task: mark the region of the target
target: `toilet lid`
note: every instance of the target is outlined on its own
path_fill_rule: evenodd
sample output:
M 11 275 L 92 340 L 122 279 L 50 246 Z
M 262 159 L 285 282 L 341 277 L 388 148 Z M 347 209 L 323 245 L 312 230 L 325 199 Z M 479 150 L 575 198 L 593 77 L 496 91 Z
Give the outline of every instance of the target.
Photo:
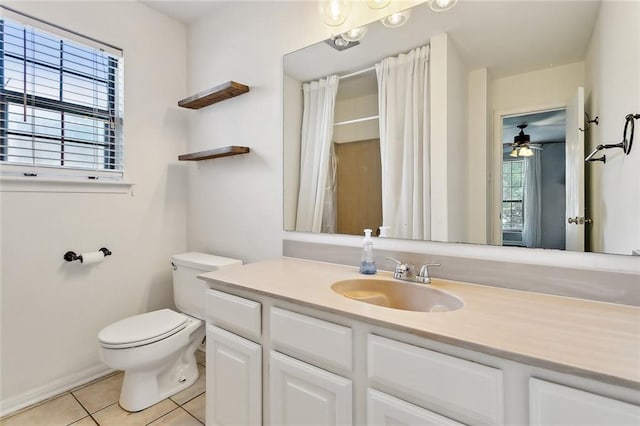
M 186 316 L 169 309 L 163 309 L 130 317 L 116 322 L 106 327 L 99 332 L 98 338 L 102 345 L 109 348 L 138 346 L 155 342 L 171 335 L 181 330 L 186 326 L 188 319 Z

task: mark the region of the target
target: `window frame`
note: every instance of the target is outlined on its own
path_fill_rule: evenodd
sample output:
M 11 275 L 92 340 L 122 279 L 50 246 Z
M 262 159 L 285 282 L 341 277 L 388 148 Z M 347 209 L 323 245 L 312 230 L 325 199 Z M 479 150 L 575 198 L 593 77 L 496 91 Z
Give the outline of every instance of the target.
M 12 10 L 4 6 L 0 6 L 0 89 L 0 175 L 3 191 L 25 177 L 40 183 L 52 182 L 56 185 L 65 180 L 82 180 L 97 183 L 98 179 L 107 181 L 111 185 L 119 182 L 126 186 L 132 186 L 125 181 L 123 114 L 123 53 L 121 49 Z M 43 68 L 56 74 L 60 81 L 57 99 L 47 97 L 37 93 L 25 93 L 5 86 L 5 56 L 22 65 Z M 38 38 L 38 34 L 55 39 L 59 45 L 52 47 L 61 56 L 59 65 L 46 62 L 41 59 L 7 51 L 5 47 L 5 20 L 23 27 L 27 35 L 31 27 Z M 32 118 L 37 110 L 60 113 L 60 136 L 45 135 L 9 128 L 11 105 L 32 108 Z M 28 164 L 9 161 L 9 136 L 15 136 L 26 139 L 32 139 L 37 138 L 52 143 L 58 164 Z M 106 108 L 99 108 L 64 99 L 64 77 L 81 79 L 92 85 L 100 85 L 106 98 Z M 100 51 L 107 58 L 105 75 L 95 75 L 65 66 L 65 53 L 69 54 L 69 46 L 83 48 L 89 51 Z M 102 121 L 104 132 L 96 139 L 90 140 L 64 133 L 65 114 L 95 120 L 98 127 Z M 65 158 L 65 144 L 69 146 L 97 148 L 104 151 L 104 155 L 95 167 L 85 167 L 75 164 L 69 165 L 64 162 L 74 163 L 72 159 Z M 81 185 L 82 191 L 86 191 L 86 185 Z M 102 50 L 101 45 L 107 46 Z
M 503 194 L 502 199 L 502 212 L 504 212 L 504 206 L 506 202 L 512 205 L 515 203 L 519 203 L 522 207 L 522 215 L 524 216 L 524 181 L 525 177 L 524 173 L 525 161 L 522 159 L 505 159 L 503 162 L 502 174 L 503 178 L 502 191 Z M 521 181 L 522 195 L 521 199 L 509 199 L 505 200 L 504 193 L 504 166 L 508 163 L 512 172 L 513 169 L 513 163 L 521 163 L 521 171 L 520 173 Z M 502 232 L 515 233 L 522 233 L 524 225 L 524 217 L 523 218 L 523 222 L 520 228 L 509 227 L 511 228 L 505 228 L 504 218 L 501 216 L 501 228 Z M 514 174 L 510 172 L 510 183 L 512 183 Z M 510 184 L 510 192 L 512 195 L 514 186 Z M 513 219 L 508 222 L 513 226 Z M 512 206 L 509 211 L 514 211 Z

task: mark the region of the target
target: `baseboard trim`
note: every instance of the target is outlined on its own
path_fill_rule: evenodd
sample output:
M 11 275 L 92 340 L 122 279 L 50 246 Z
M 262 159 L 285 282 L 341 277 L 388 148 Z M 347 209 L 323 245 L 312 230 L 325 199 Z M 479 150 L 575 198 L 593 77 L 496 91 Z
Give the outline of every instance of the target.
M 67 376 L 58 379 L 45 385 L 5 399 L 0 400 L 0 418 L 13 414 L 22 409 L 46 400 L 88 383 L 112 372 L 116 371 L 101 364 Z

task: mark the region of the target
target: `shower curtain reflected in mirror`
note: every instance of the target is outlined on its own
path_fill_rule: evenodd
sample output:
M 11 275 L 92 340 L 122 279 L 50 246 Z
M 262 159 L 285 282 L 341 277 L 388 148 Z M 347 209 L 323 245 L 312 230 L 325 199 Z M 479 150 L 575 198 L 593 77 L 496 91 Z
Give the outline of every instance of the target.
M 338 85 L 338 78 L 335 74 L 326 78 L 303 85 L 303 115 L 301 137 L 300 179 L 296 219 L 296 230 L 306 232 L 335 232 L 335 218 L 333 202 L 333 168 L 331 156 L 335 102 Z
M 378 82 L 379 118 L 382 179 L 382 208 L 383 225 L 389 227 L 388 237 L 429 240 L 431 236 L 430 194 L 429 111 L 428 83 L 429 75 L 429 46 L 425 46 L 397 56 L 387 58 L 375 65 Z
M 524 164 L 524 193 L 523 208 L 524 212 L 523 229 L 522 237 L 525 247 L 534 248 L 542 247 L 542 208 L 541 185 L 542 176 L 541 171 L 541 156 L 540 152 L 536 152 L 533 156 L 526 157 Z

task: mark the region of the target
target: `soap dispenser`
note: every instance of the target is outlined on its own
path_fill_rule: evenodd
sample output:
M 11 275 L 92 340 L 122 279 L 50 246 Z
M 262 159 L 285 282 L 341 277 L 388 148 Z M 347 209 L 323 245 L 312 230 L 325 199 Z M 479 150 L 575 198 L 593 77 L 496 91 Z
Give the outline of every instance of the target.
M 372 229 L 364 229 L 365 236 L 363 240 L 363 250 L 361 262 L 359 272 L 363 274 L 371 275 L 376 274 L 377 270 L 375 262 L 373 258 L 373 241 L 371 237 Z

